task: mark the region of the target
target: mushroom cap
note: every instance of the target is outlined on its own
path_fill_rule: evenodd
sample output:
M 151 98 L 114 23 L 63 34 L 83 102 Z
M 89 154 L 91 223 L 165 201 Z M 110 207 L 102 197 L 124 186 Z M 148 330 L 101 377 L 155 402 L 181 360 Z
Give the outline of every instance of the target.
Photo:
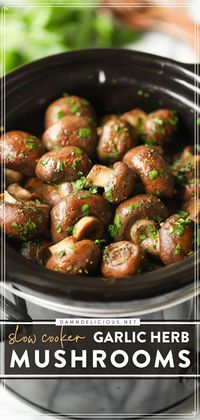
M 191 155 L 184 158 L 181 158 L 176 161 L 175 162 L 172 167 L 172 171 L 173 173 L 180 198 L 184 201 L 187 201 L 199 195 L 200 191 L 200 181 L 197 177 L 200 167 L 200 155 Z
M 122 120 L 118 118 L 111 119 L 102 127 L 97 150 L 100 161 L 110 163 L 114 163 L 122 159 L 122 158 L 127 151 L 135 145 L 136 139 L 135 133 L 132 128 L 127 122 Z
M 5 163 L 6 167 L 13 170 L 24 174 L 28 176 L 33 176 L 37 160 L 43 153 L 43 148 L 42 144 L 38 138 L 34 136 L 29 133 L 21 131 L 11 131 L 6 133 L 0 137 L 0 154 L 1 162 Z
M 66 96 L 59 98 L 51 103 L 48 107 L 45 114 L 45 127 L 47 128 L 51 126 L 62 119 L 67 116 L 76 116 L 81 117 L 79 116 L 95 119 L 96 115 L 95 111 L 91 104 L 87 100 L 77 96 L 72 95 Z
M 84 117 L 80 117 L 74 115 L 68 116 L 57 122 L 46 130 L 43 135 L 43 142 L 45 146 L 48 150 L 53 150 L 68 146 L 75 146 L 79 147 L 92 158 L 96 154 L 97 140 L 97 130 L 94 124 L 90 122 Z
M 83 174 L 87 174 L 91 168 L 91 164 L 89 159 L 87 155 L 80 149 L 74 146 L 69 146 L 64 148 L 57 151 L 48 152 L 41 157 L 38 162 L 36 168 L 36 175 L 41 179 L 46 182 L 55 183 L 68 181 L 69 182 L 75 181 L 80 177 L 80 172 Z
M 0 227 L 10 236 L 18 239 L 24 241 L 34 239 L 40 237 L 42 233 L 46 230 L 48 222 L 49 210 L 49 206 L 44 204 L 38 204 L 34 202 L 30 201 L 17 201 L 13 203 L 5 201 L 0 204 Z
M 172 138 L 176 130 L 177 118 L 171 110 L 165 109 L 159 109 L 154 112 L 150 113 L 142 122 L 141 131 L 143 140 L 150 145 L 154 144 L 163 146 L 169 142 Z
M 171 215 L 162 225 L 160 232 L 160 257 L 163 263 L 167 265 L 177 262 L 181 260 L 189 254 L 193 248 L 193 242 L 194 236 L 193 229 L 193 225 L 192 221 L 184 216 L 183 218 L 180 212 L 180 216 L 177 214 Z
M 83 275 L 92 273 L 97 267 L 99 263 L 101 255 L 100 249 L 95 243 L 90 240 L 86 239 L 78 242 L 71 243 L 69 248 L 63 248 L 63 250 L 60 250 L 58 254 L 54 253 L 48 260 L 46 266 L 49 269 L 59 271 L 64 273 L 68 275 Z
M 8 185 L 15 183 L 20 183 L 22 181 L 23 177 L 23 176 L 20 172 L 9 169 L 6 168 L 5 171 L 6 182 L 6 186 L 10 186 Z
M 157 257 L 159 256 L 159 238 L 158 225 L 152 220 L 146 219 L 142 219 L 137 221 L 132 225 L 130 233 L 131 237 L 131 239 L 135 244 L 140 246 L 144 252 Z
M 116 278 L 124 277 L 128 277 L 136 273 L 140 265 L 142 258 L 142 253 L 140 247 L 134 244 L 127 241 L 122 241 L 113 243 L 105 247 L 103 257 L 101 268 L 102 274 L 106 277 L 118 277 Z
M 103 195 L 105 199 L 112 203 L 119 203 L 125 200 L 133 193 L 135 186 L 135 176 L 133 172 L 125 163 L 121 162 L 116 162 L 113 166 L 113 173 L 108 183 L 105 188 L 105 191 Z
M 138 146 L 128 151 L 124 157 L 122 161 L 137 174 L 141 181 L 144 187 L 146 193 L 153 194 L 158 196 L 171 197 L 174 191 L 174 185 L 172 173 L 169 165 L 158 152 L 154 149 L 150 147 L 142 146 Z
M 62 199 L 51 211 L 51 232 L 52 238 L 54 242 L 58 242 L 64 238 L 70 235 L 75 225 L 82 217 L 87 216 L 93 216 L 100 220 L 105 226 L 111 222 L 112 218 L 112 211 L 108 203 L 101 195 L 97 194 L 93 194 L 87 191 L 81 191 L 75 194 L 72 194 L 67 198 Z
M 166 219 L 168 214 L 166 208 L 162 202 L 158 197 L 152 195 L 144 194 L 140 194 L 125 201 L 118 206 L 116 210 L 115 215 L 114 222 L 117 221 L 117 231 L 115 237 L 115 241 L 120 241 L 125 239 L 130 240 L 130 230 L 132 225 L 138 220 L 143 219 L 164 220 Z
M 137 134 L 139 134 L 140 126 L 141 128 L 142 121 L 144 121 L 147 115 L 146 113 L 139 108 L 135 108 L 125 113 L 120 117 L 121 119 L 126 121 L 132 126 L 136 129 Z
M 23 243 L 20 252 L 22 256 L 29 260 L 34 261 L 41 264 L 45 264 L 47 260 L 50 256 L 51 254 L 49 250 L 49 246 L 52 244 L 48 241 L 43 241 L 37 240 L 39 241 L 30 241 Z
M 193 198 L 185 203 L 184 204 L 182 209 L 188 213 L 188 217 L 195 222 L 198 223 L 200 219 L 200 199 Z

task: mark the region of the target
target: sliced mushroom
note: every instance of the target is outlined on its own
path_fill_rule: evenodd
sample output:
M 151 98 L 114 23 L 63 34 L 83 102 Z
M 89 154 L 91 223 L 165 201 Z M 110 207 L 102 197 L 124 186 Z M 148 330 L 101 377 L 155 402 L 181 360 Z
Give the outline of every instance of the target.
M 69 146 L 73 146 L 80 147 L 91 159 L 96 155 L 97 139 L 97 130 L 94 124 L 90 122 L 84 117 L 80 117 L 72 115 L 64 118 L 50 127 L 44 132 L 43 137 L 43 142 L 45 146 L 48 150 L 57 150 L 64 147 Z
M 100 165 L 94 165 L 89 173 L 86 178 L 86 182 L 90 185 L 104 188 L 104 195 L 103 193 L 105 199 L 112 203 L 119 203 L 129 197 L 133 192 L 135 185 L 135 177 L 133 172 L 122 162 L 117 162 L 113 165 L 113 169 Z
M 6 184 L 7 188 L 10 184 L 16 183 L 20 183 L 22 181 L 23 177 L 23 176 L 20 172 L 9 169 L 6 168 L 5 170 Z
M 147 115 L 147 118 L 143 120 L 140 130 L 141 136 L 144 142 L 149 145 L 154 145 L 152 144 L 164 146 L 171 141 L 176 130 L 177 126 L 178 119 L 174 112 L 167 109 L 160 109 Z
M 77 180 L 79 178 L 80 174 L 84 175 L 88 173 L 91 167 L 90 161 L 87 155 L 80 149 L 74 146 L 69 146 L 57 151 L 48 152 L 40 158 L 37 164 L 36 169 L 36 175 L 43 181 L 51 183 L 56 183 L 68 181 L 69 182 Z
M 99 263 L 101 254 L 100 248 L 96 244 L 90 240 L 86 239 L 78 242 L 74 241 L 69 237 L 57 244 L 53 248 L 53 253 L 47 262 L 46 267 L 49 269 L 62 272 L 68 275 L 82 275 L 89 274 L 95 271 Z M 52 246 L 51 251 L 52 253 Z
M 97 152 L 98 150 L 98 156 L 101 162 L 114 163 L 122 159 L 125 153 L 135 145 L 136 140 L 136 136 L 134 131 L 132 127 L 126 122 L 119 119 L 115 118 L 110 120 L 101 128 L 101 132 Z
M 139 267 L 142 260 L 142 252 L 139 246 L 136 245 L 127 241 L 120 241 L 120 242 L 109 244 L 104 250 L 102 263 L 101 268 L 102 274 L 106 277 L 112 277 L 117 278 L 124 277 L 128 277 L 136 273 Z
M 23 244 L 20 251 L 22 256 L 29 260 L 36 262 L 40 264 L 45 265 L 47 261 L 51 254 L 49 250 L 49 245 L 50 247 L 51 243 L 47 241 L 43 241 L 37 240 L 39 241 L 30 241 L 23 243 Z
M 187 217 L 184 212 L 180 212 L 180 214 L 175 214 L 169 217 L 162 225 L 160 231 L 160 257 L 163 263 L 167 265 L 177 262 L 181 260 L 192 252 L 193 248 L 193 241 L 194 237 L 192 220 Z
M 173 196 L 174 190 L 174 185 L 172 173 L 170 168 L 168 164 L 158 152 L 154 149 L 150 147 L 143 146 L 139 146 L 132 149 L 127 152 L 123 159 L 124 163 L 136 173 L 143 185 L 146 193 L 154 194 L 158 196 L 169 197 Z
M 117 242 L 123 240 L 131 240 L 131 229 L 135 222 L 139 220 L 146 219 L 155 220 L 153 221 L 159 222 L 167 218 L 167 209 L 159 198 L 153 195 L 149 195 L 141 194 L 125 201 L 118 206 L 115 213 L 114 221 L 113 225 L 109 225 L 109 230 L 110 234 Z
M 46 230 L 48 222 L 49 210 L 49 206 L 44 204 L 39 204 L 35 202 L 31 201 L 18 201 L 13 198 L 14 202 L 9 201 L 7 199 L 0 203 L 0 227 L 10 236 L 23 241 L 40 238 L 42 233 Z
M 103 226 L 107 226 L 111 222 L 112 216 L 112 212 L 108 203 L 103 197 L 98 194 L 93 194 L 87 191 L 82 191 L 71 195 L 67 198 L 62 199 L 51 211 L 51 232 L 52 238 L 54 242 L 58 242 L 67 236 L 71 235 L 73 231 L 75 224 L 81 219 L 86 216 L 92 216 L 100 220 Z
M 56 100 L 50 104 L 46 111 L 45 118 L 45 127 L 47 128 L 60 121 L 67 116 L 69 117 L 74 116 L 80 117 L 82 116 L 89 119 L 95 120 L 96 115 L 94 109 L 91 104 L 87 100 L 77 96 L 73 96 L 67 95 Z
M 38 158 L 42 155 L 43 151 L 42 144 L 38 138 L 26 132 L 20 131 L 10 131 L 0 137 L 0 154 L 1 162 L 5 164 L 7 168 L 21 173 L 28 176 L 33 176 L 34 174 L 36 163 Z

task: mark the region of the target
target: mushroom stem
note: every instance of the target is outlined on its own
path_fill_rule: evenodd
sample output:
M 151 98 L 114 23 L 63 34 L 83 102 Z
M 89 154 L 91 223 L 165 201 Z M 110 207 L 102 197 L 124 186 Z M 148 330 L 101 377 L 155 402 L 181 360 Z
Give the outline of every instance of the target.
M 15 204 L 17 200 L 10 194 L 9 193 L 8 191 L 5 191 L 4 194 L 1 195 L 3 196 L 2 199 L 3 197 L 5 202 L 6 202 Z
M 16 200 L 31 200 L 32 196 L 32 192 L 31 194 L 29 191 L 22 187 L 17 183 L 12 183 L 7 189 L 8 193 L 12 195 Z
M 57 254 L 62 251 L 65 251 L 65 253 L 72 253 L 74 249 L 74 245 L 76 241 L 75 240 L 72 236 L 68 237 L 67 237 L 61 241 L 54 245 L 50 247 L 49 248 L 50 251 L 52 255 Z
M 92 216 L 86 216 L 82 218 L 75 224 L 73 231 L 73 236 L 76 240 L 87 239 L 93 239 L 91 240 L 101 239 L 104 231 L 104 227 L 102 222 L 97 218 Z
M 94 165 L 88 174 L 86 178 L 86 182 L 91 182 L 93 186 L 100 187 L 104 188 L 109 182 L 113 174 L 113 170 L 110 168 L 106 167 L 102 165 Z

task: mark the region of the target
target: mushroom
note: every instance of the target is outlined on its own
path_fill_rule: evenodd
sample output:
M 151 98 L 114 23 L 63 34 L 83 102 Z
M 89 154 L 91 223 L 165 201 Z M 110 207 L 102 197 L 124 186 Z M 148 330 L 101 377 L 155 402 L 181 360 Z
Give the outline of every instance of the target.
M 129 197 L 133 192 L 135 185 L 135 177 L 133 172 L 122 162 L 116 162 L 112 169 L 105 166 L 99 165 L 94 165 L 90 171 L 86 178 L 86 184 L 98 187 L 104 188 L 104 193 L 103 195 L 105 199 L 112 203 L 119 203 Z
M 46 111 L 45 116 L 45 127 L 47 128 L 51 126 L 61 120 L 66 116 L 70 117 L 71 116 L 84 117 L 89 119 L 87 120 L 95 120 L 96 114 L 94 109 L 90 103 L 87 100 L 77 96 L 73 96 L 67 95 L 56 100 L 49 105 Z
M 173 173 L 180 198 L 184 201 L 188 201 L 196 196 L 198 196 L 200 191 L 200 181 L 197 176 L 199 172 L 200 166 L 200 155 L 196 155 L 192 156 L 191 155 L 184 158 L 178 159 L 172 166 L 172 173 Z
M 46 266 L 49 269 L 62 272 L 68 275 L 78 275 L 89 274 L 93 272 L 97 267 L 99 263 L 101 254 L 100 248 L 92 241 L 87 239 L 77 242 L 72 237 L 68 237 L 63 240 L 52 247 L 49 248 L 52 254 L 48 260 Z
M 49 152 L 43 155 L 39 160 L 36 167 L 36 173 L 37 177 L 43 181 L 51 183 L 55 183 L 67 181 L 69 182 L 77 180 L 79 178 L 80 174 L 84 175 L 88 173 L 91 167 L 90 161 L 87 155 L 80 149 L 74 146 L 69 146 L 57 151 Z
M 21 255 L 27 259 L 38 263 L 42 265 L 45 265 L 47 261 L 51 254 L 49 250 L 51 243 L 45 240 L 44 241 L 38 240 L 36 241 L 30 241 L 24 242 L 22 246 L 20 251 Z
M 142 122 L 140 129 L 141 136 L 144 142 L 149 145 L 159 145 L 163 146 L 170 142 L 176 130 L 177 126 L 178 119 L 174 112 L 170 110 L 166 109 L 159 109 L 147 115 L 147 116 Z
M 17 183 L 12 183 L 14 184 L 9 185 L 7 189 L 7 192 L 17 200 L 26 201 L 37 199 L 40 199 L 40 195 L 36 193 L 32 193 L 26 189 L 22 187 Z
M 150 147 L 142 146 L 138 146 L 128 151 L 123 158 L 123 162 L 136 173 L 143 185 L 146 193 L 154 194 L 158 196 L 169 197 L 173 196 L 174 189 L 174 185 L 172 173 L 170 168 L 168 164 L 158 152 L 154 149 Z
M 142 250 L 146 253 L 154 257 L 159 257 L 159 236 L 158 225 L 152 220 L 143 219 L 136 221 L 132 226 L 130 232 L 131 240 L 137 245 L 139 245 Z
M 104 231 L 104 226 L 103 222 L 99 219 L 93 216 L 86 216 L 84 217 L 83 217 L 75 224 L 73 229 L 72 232 L 73 237 L 78 241 L 84 239 L 89 239 L 94 240 L 101 239 L 103 235 Z
M 186 211 L 188 215 L 188 217 L 192 220 L 197 223 L 199 223 L 200 217 L 200 199 L 198 198 L 194 198 L 184 203 L 183 207 L 183 211 Z
M 34 174 L 36 163 L 38 158 L 42 155 L 43 151 L 42 144 L 38 138 L 26 132 L 20 131 L 11 131 L 6 133 L 0 137 L 0 154 L 1 162 L 5 164 L 7 168 L 21 173 L 28 176 L 33 176 Z
M 135 108 L 123 114 L 120 118 L 125 121 L 126 121 L 132 126 L 133 126 L 136 132 L 137 136 L 141 135 L 140 134 L 140 129 L 142 124 L 145 119 L 147 114 L 145 112 L 138 108 Z
M 115 243 L 113 243 L 104 248 L 103 258 L 101 268 L 102 273 L 104 277 L 113 277 L 117 278 L 124 277 L 128 277 L 136 273 L 139 267 L 142 260 L 142 252 L 139 246 L 136 245 L 127 241 L 122 241 Z
M 48 222 L 49 210 L 49 206 L 44 204 L 39 204 L 33 201 L 18 201 L 8 193 L 4 193 L 1 197 L 2 200 L 0 204 L 0 225 L 1 229 L 5 230 L 6 234 L 14 238 L 24 241 L 34 239 L 40 237 L 42 233 L 46 230 Z
M 34 192 L 40 195 L 41 199 L 47 203 L 51 207 L 55 206 L 62 198 L 67 197 L 72 193 L 73 188 L 71 183 L 67 182 L 52 185 L 43 183 L 40 179 L 36 178 L 30 178 L 27 182 L 26 184 L 26 188 L 32 192 Z
M 136 139 L 135 133 L 133 129 L 127 122 L 122 120 L 118 118 L 113 118 L 108 121 L 101 129 L 99 141 L 98 148 L 97 147 L 98 156 L 101 162 L 114 163 L 122 159 L 125 153 L 135 145 Z
M 131 240 L 131 233 L 132 227 L 136 221 L 146 219 L 153 220 L 159 222 L 167 218 L 167 209 L 159 198 L 153 195 L 141 194 L 127 200 L 120 204 L 117 208 L 115 213 L 113 225 L 109 225 L 109 231 L 110 235 L 114 238 L 116 242 L 123 240 Z
M 20 183 L 22 181 L 23 177 L 23 176 L 20 172 L 9 169 L 6 168 L 5 171 L 6 184 L 7 188 L 10 184 L 16 183 Z
M 192 251 L 193 247 L 193 241 L 194 237 L 192 220 L 188 218 L 187 213 L 183 212 L 171 215 L 162 225 L 160 231 L 160 257 L 162 261 L 165 265 L 169 265 L 173 263 L 177 262 L 181 260 L 185 257 L 193 253 Z
M 43 137 L 43 142 L 45 146 L 48 150 L 57 150 L 63 147 L 70 146 L 76 146 L 81 148 L 89 157 L 93 158 L 96 154 L 97 140 L 97 131 L 95 125 L 90 122 L 84 117 L 80 117 L 72 115 L 64 118 L 50 127 L 44 132 Z
M 74 230 L 75 225 L 84 217 L 88 216 L 92 216 L 98 219 L 103 226 L 104 227 L 110 223 L 112 219 L 112 212 L 108 203 L 103 197 L 98 194 L 93 194 L 87 191 L 82 191 L 71 195 L 67 198 L 62 199 L 56 206 L 54 206 L 51 212 L 51 232 L 52 238 L 54 242 L 58 242 L 71 234 Z M 90 234 L 92 227 L 90 222 L 88 225 L 88 219 L 84 223 L 84 232 L 86 228 L 86 224 Z M 80 230 L 80 223 L 78 226 L 78 233 Z M 83 236 L 86 237 L 86 231 Z M 97 224 L 93 219 L 93 223 Z

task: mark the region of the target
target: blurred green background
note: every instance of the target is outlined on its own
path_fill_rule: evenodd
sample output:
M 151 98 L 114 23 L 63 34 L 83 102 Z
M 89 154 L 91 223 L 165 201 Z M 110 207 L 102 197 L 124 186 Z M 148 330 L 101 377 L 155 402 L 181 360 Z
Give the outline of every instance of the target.
M 18 66 L 40 58 L 49 55 L 66 51 L 78 49 L 98 47 L 122 47 L 139 39 L 140 35 L 137 31 L 120 25 L 111 15 L 106 9 L 98 8 L 98 2 L 93 2 L 94 6 L 85 7 L 85 1 L 73 1 L 73 6 L 65 5 L 68 7 L 59 7 L 57 3 L 56 7 L 50 4 L 46 7 L 40 6 L 40 1 L 33 1 L 39 5 L 35 7 L 30 7 L 31 0 L 26 2 L 27 6 L 23 7 L 8 7 L 5 20 L 5 72 L 12 70 Z M 0 39 L 1 45 L 3 41 L 1 33 Z M 1 63 L 1 74 L 3 70 L 2 61 Z

